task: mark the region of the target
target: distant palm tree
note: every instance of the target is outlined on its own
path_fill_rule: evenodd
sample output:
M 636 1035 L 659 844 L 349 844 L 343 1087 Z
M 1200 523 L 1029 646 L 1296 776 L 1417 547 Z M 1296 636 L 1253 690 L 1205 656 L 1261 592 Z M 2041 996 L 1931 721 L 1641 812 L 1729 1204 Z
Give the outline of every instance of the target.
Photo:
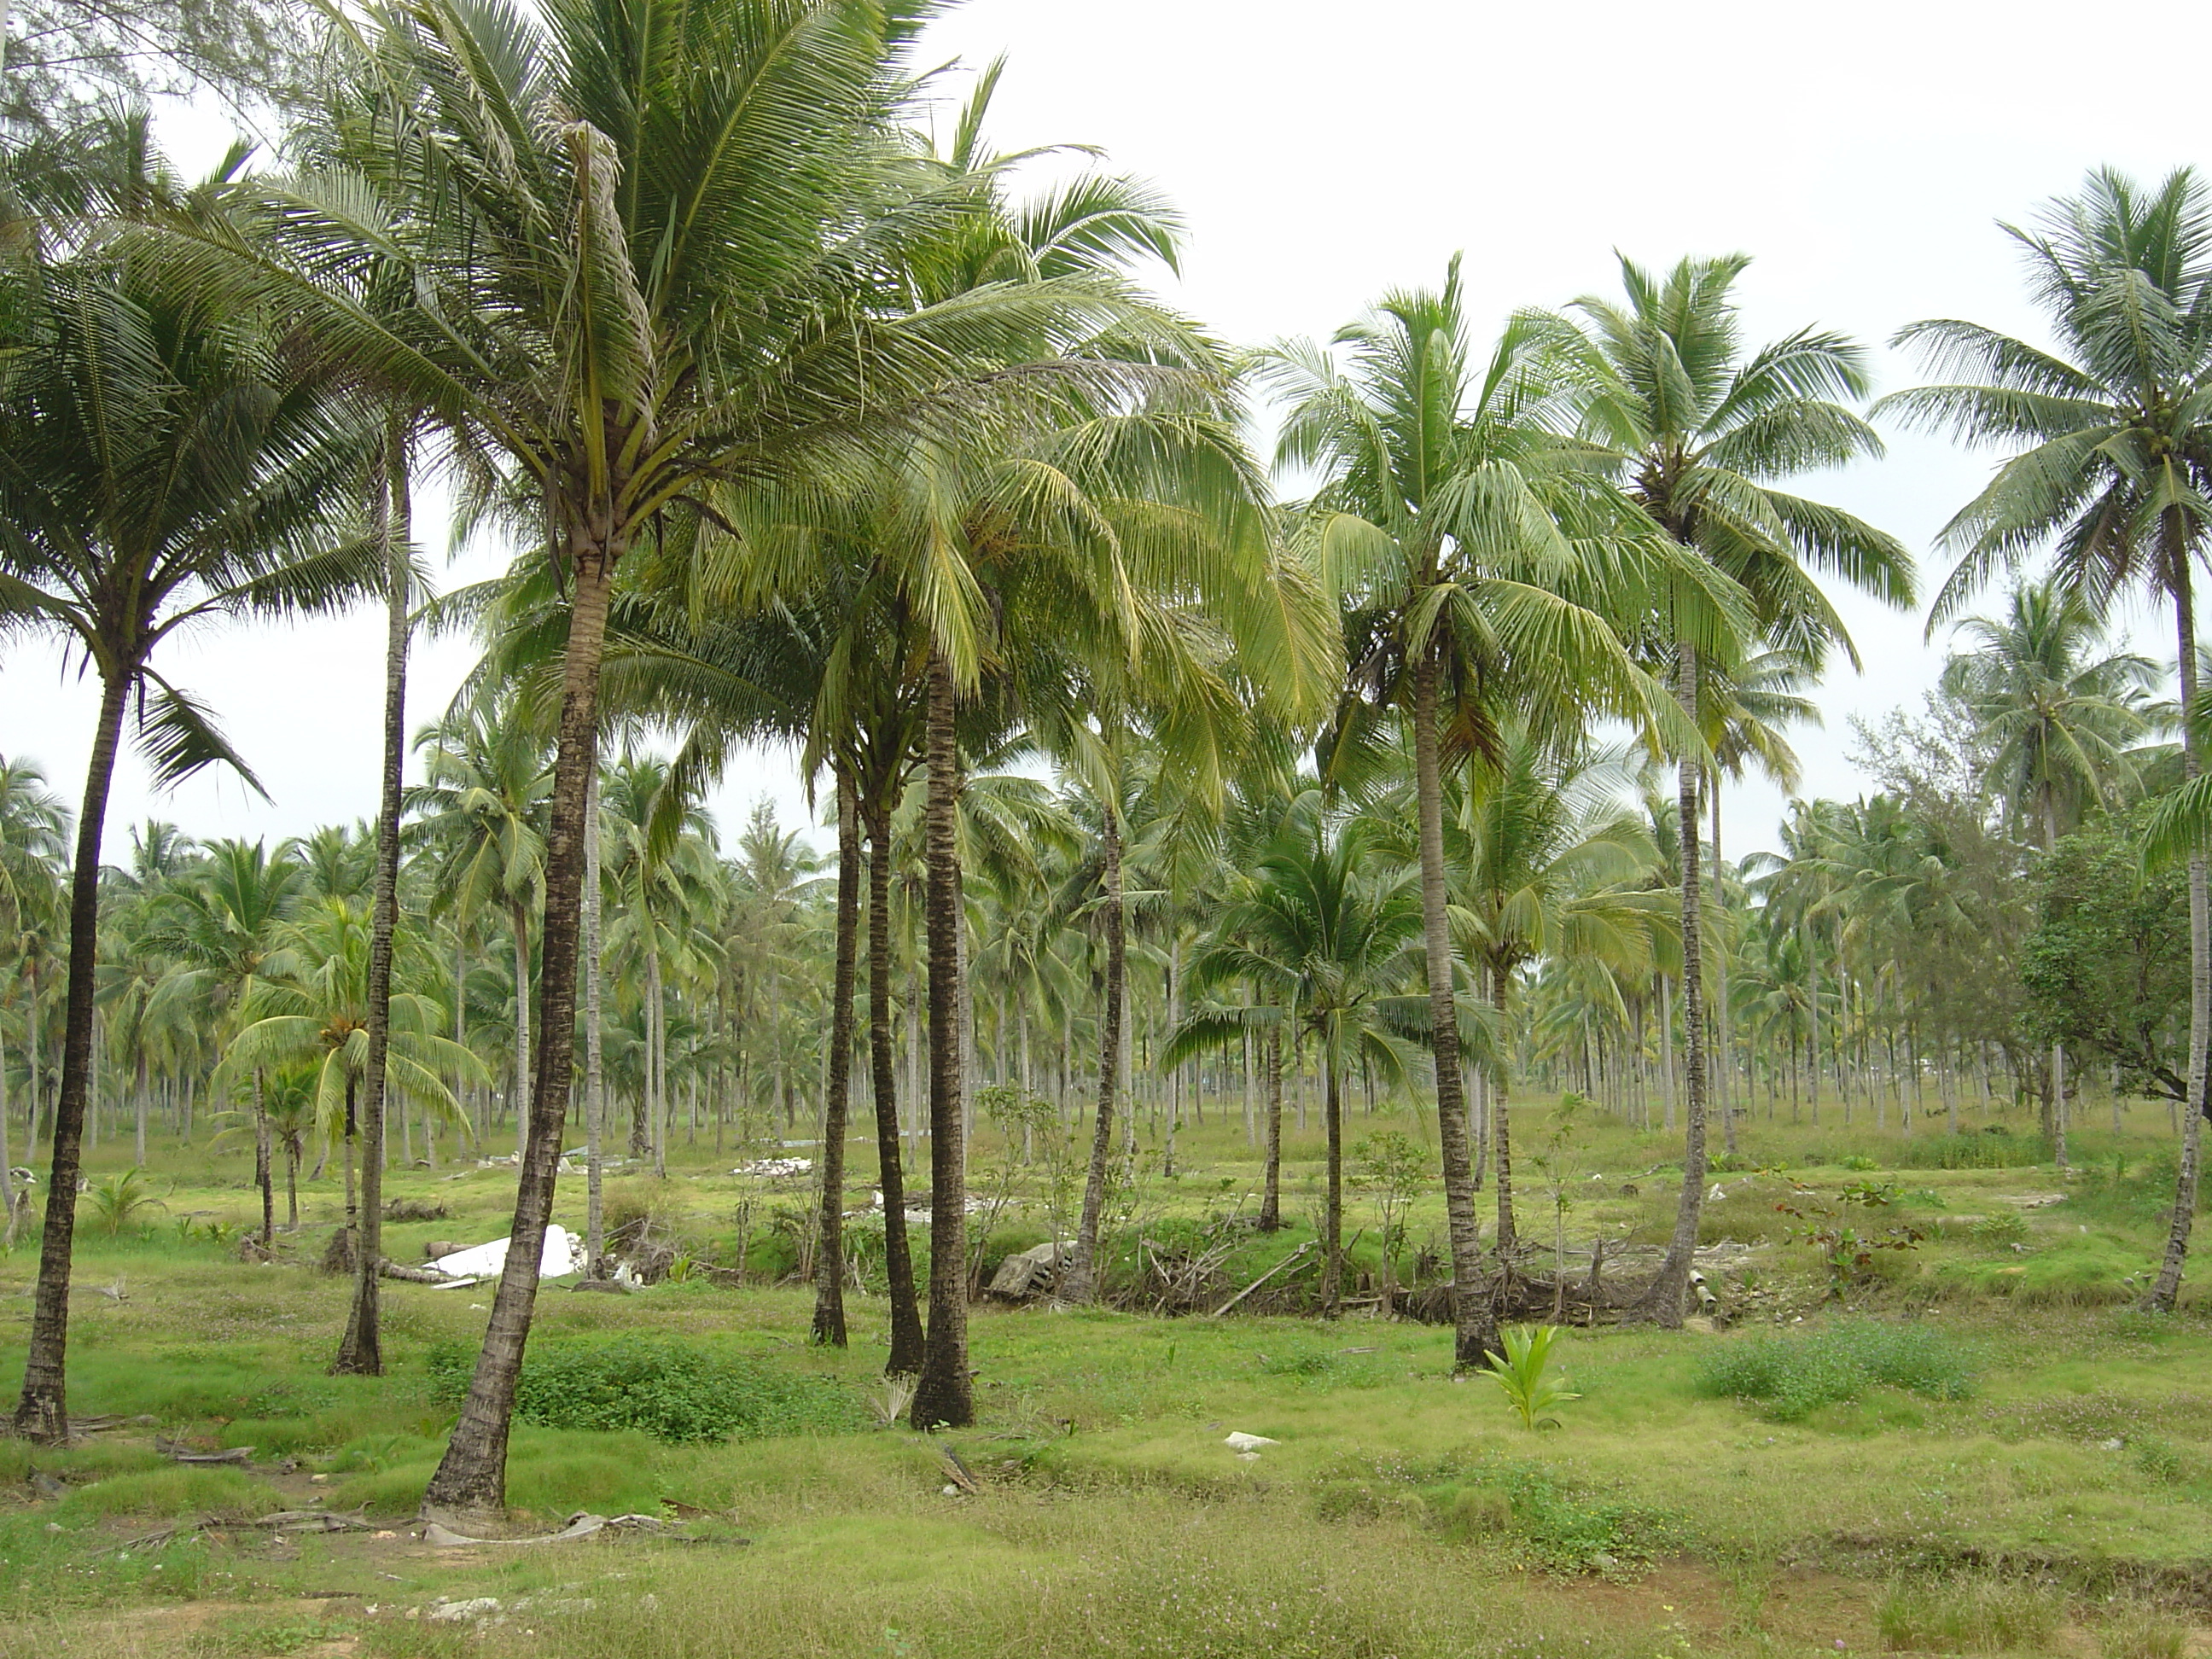
M 2003 227 L 2025 258 L 2030 289 L 2058 341 L 2052 351 L 1972 322 L 1939 318 L 1901 330 L 1896 343 L 1919 348 L 1936 372 L 1960 378 L 1894 393 L 1877 404 L 1922 428 L 1948 433 L 1969 446 L 2010 452 L 1989 485 L 1946 526 L 1942 538 L 1960 556 L 1930 611 L 1930 629 L 1955 614 L 1992 574 L 2051 547 L 2056 580 L 2101 617 L 2131 587 L 2173 606 L 2182 707 L 2196 703 L 2199 668 L 2193 573 L 2212 533 L 2212 192 L 2192 170 L 2179 168 L 2150 191 L 2111 168 L 2092 173 L 2079 196 L 2051 201 L 2035 228 Z M 2188 850 L 2191 963 L 2188 1102 L 2175 1202 L 2162 1264 L 2144 1305 L 2170 1312 L 2177 1299 L 2196 1207 L 2212 1025 L 2212 870 L 2201 840 Z M 2185 784 L 2203 772 L 2203 742 L 2194 725 L 2183 724 Z
M 1334 1312 L 1342 1277 L 1343 1084 L 1356 1065 L 1388 1084 L 1404 1082 L 1406 1043 L 1397 1033 L 1419 1022 L 1423 1000 L 1401 993 L 1412 982 L 1422 922 L 1419 896 L 1410 869 L 1376 853 L 1378 826 L 1365 819 L 1333 820 L 1316 790 L 1292 802 L 1276 838 L 1218 920 L 1218 934 L 1194 954 L 1188 972 L 1195 990 L 1244 981 L 1265 1000 L 1253 1006 L 1201 1011 L 1186 1020 L 1162 1052 L 1162 1066 L 1175 1066 L 1194 1054 L 1281 1024 L 1313 1040 L 1323 1084 L 1326 1140 L 1322 1306 Z
M 1709 562 L 1752 597 L 1759 635 L 1810 659 L 1849 638 L 1808 567 L 1841 578 L 1897 606 L 1912 602 L 1913 562 L 1899 541 L 1843 510 L 1776 489 L 1774 481 L 1880 453 L 1879 437 L 1845 403 L 1867 393 L 1864 349 L 1842 335 L 1808 328 L 1747 351 L 1733 291 L 1747 256 L 1705 260 L 1684 259 L 1662 276 L 1622 258 L 1623 300 L 1588 295 L 1574 302 L 1583 436 L 1609 459 L 1628 491 L 1673 541 Z M 1705 763 L 1697 738 L 1678 750 L 1679 821 L 1682 840 L 1680 908 L 1686 1146 L 1683 1182 L 1673 1238 L 1639 1313 L 1667 1327 L 1680 1325 L 1704 1195 L 1707 1095 L 1699 834 Z M 1702 732 L 1699 650 L 1672 605 L 1653 619 L 1692 732 Z

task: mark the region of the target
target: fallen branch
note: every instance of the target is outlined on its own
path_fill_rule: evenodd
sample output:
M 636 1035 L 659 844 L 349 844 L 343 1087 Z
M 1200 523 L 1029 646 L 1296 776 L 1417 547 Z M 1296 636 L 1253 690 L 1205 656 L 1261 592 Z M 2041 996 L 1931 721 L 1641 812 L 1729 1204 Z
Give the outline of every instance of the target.
M 1315 1248 L 1315 1242 L 1310 1240 L 1300 1245 L 1275 1266 L 1264 1273 L 1214 1310 L 1210 1316 L 1219 1317 L 1227 1314 L 1260 1287 L 1303 1258 Z
M 426 1524 L 423 1538 L 434 1547 L 525 1547 L 586 1539 L 611 1528 L 658 1534 L 665 1530 L 665 1524 L 657 1517 L 635 1513 L 611 1518 L 580 1511 L 558 1533 L 518 1539 L 484 1539 L 461 1534 L 433 1520 Z

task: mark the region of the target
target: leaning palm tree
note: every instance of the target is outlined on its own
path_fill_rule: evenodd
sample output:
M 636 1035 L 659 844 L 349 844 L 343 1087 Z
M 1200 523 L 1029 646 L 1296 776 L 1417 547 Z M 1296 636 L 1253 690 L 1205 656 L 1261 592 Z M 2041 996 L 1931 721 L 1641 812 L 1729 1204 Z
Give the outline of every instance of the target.
M 66 1021 L 45 1230 L 24 1387 L 15 1419 L 19 1433 L 51 1442 L 66 1436 L 65 1368 L 70 1256 L 80 1145 L 91 1073 L 101 839 L 110 785 L 127 714 L 137 703 L 140 742 L 159 784 L 221 762 L 252 778 L 199 703 L 154 665 L 160 647 L 173 635 L 210 616 L 273 613 L 339 604 L 374 582 L 374 556 L 341 518 L 346 488 L 358 475 L 363 444 L 353 412 L 290 352 L 263 308 L 249 301 L 218 306 L 133 251 L 100 247 L 9 270 L 15 339 L 0 381 L 0 631 L 58 636 L 83 654 L 102 687 L 77 830 L 71 896 Z M 137 180 L 136 206 L 190 210 L 173 181 L 158 172 Z
M 1849 637 L 1811 571 L 1838 576 L 1897 606 L 1911 603 L 1912 562 L 1900 542 L 1840 509 L 1776 489 L 1774 481 L 1880 453 L 1880 439 L 1844 403 L 1867 392 L 1863 348 L 1838 334 L 1808 328 L 1747 352 L 1732 290 L 1747 256 L 1682 261 L 1662 276 L 1622 258 L 1623 301 L 1589 295 L 1574 302 L 1573 349 L 1579 361 L 1580 431 L 1669 538 L 1730 578 L 1752 597 L 1765 641 L 1813 656 Z M 1702 956 L 1702 888 L 1698 836 L 1705 764 L 1696 746 L 1681 749 L 1678 765 L 1686 1138 L 1685 1172 L 1674 1237 L 1640 1311 L 1665 1326 L 1679 1325 L 1704 1195 L 1707 1090 Z M 1662 610 L 1651 621 L 1691 729 L 1700 726 L 1700 652 L 1677 611 Z
M 1937 373 L 1958 378 L 1893 394 L 1879 404 L 1922 428 L 1947 432 L 1968 445 L 2009 452 L 1990 483 L 1947 525 L 1942 538 L 1960 556 L 1931 609 L 1929 628 L 1954 616 L 1992 574 L 2049 547 L 2057 582 L 2079 592 L 2092 615 L 2104 615 L 2130 587 L 2174 607 L 2182 705 L 2193 705 L 2199 684 L 2193 574 L 2212 531 L 2212 193 L 2185 167 L 2148 191 L 2114 170 L 2093 173 L 2080 196 L 2051 202 L 2035 228 L 2004 227 L 2025 257 L 2032 295 L 2049 319 L 2057 345 L 2048 350 L 1969 321 L 1936 319 L 1911 325 L 1897 339 L 1921 349 Z M 2176 1198 L 2161 1268 L 2145 1301 L 2150 1310 L 2171 1312 L 2177 1298 L 2196 1207 L 2212 1014 L 2212 868 L 2201 842 L 2188 850 L 2191 966 L 2189 1095 Z M 2183 725 L 2183 771 L 2190 781 L 2203 771 L 2203 743 L 2194 725 Z
M 1730 582 L 1680 555 L 1562 436 L 1564 376 L 1541 325 L 1518 319 L 1486 360 L 1476 357 L 1455 260 L 1441 289 L 1395 292 L 1331 343 L 1287 342 L 1263 359 L 1264 377 L 1291 399 L 1278 464 L 1318 470 L 1324 481 L 1302 514 L 1301 527 L 1342 595 L 1352 680 L 1328 745 L 1328 777 L 1358 787 L 1373 765 L 1377 715 L 1401 712 L 1410 727 L 1440 1152 L 1453 1267 L 1457 1364 L 1475 1367 L 1497 1341 L 1491 1299 L 1483 1288 L 1445 866 L 1443 808 L 1446 767 L 1492 744 L 1500 717 L 1516 706 L 1571 730 L 1594 714 L 1621 715 L 1644 727 L 1671 719 L 1619 632 L 1670 594 L 1701 645 L 1717 649 L 1736 635 L 1743 607 Z

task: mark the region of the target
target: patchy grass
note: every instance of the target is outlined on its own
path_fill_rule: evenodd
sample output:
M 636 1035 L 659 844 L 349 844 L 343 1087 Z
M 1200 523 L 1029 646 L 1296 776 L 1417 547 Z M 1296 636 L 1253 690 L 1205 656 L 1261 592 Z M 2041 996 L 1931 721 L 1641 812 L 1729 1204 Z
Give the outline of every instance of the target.
M 1745 1338 L 1716 1347 L 1699 1362 L 1697 1386 L 1706 1394 L 1759 1402 L 1778 1420 L 1800 1419 L 1822 1406 L 1856 1401 L 1871 1387 L 1884 1384 L 1943 1401 L 1962 1399 L 1970 1392 L 1977 1367 L 1973 1352 L 1954 1338 L 1924 1322 L 1897 1324 L 1854 1319 L 1800 1335 Z

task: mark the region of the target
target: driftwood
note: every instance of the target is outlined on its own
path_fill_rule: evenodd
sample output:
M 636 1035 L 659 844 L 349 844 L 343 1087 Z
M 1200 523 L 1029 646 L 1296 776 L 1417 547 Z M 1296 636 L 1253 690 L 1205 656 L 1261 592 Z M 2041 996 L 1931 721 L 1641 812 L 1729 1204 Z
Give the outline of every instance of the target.
M 1227 1314 L 1259 1288 L 1302 1259 L 1316 1248 L 1315 1242 L 1310 1240 L 1301 1244 L 1273 1267 L 1264 1273 L 1213 1310 L 1211 1316 L 1218 1318 Z
M 379 1268 L 380 1276 L 406 1282 L 438 1285 L 445 1285 L 455 1282 L 447 1275 L 432 1268 L 416 1267 L 402 1264 L 386 1257 L 380 1259 Z
M 628 1530 L 650 1534 L 665 1533 L 666 1524 L 657 1517 L 634 1513 L 611 1518 L 581 1511 L 571 1516 L 563 1529 L 556 1533 L 516 1539 L 484 1539 L 461 1534 L 433 1520 L 424 1529 L 424 1539 L 434 1547 L 441 1548 L 494 1546 L 523 1547 L 583 1540 L 609 1530 Z
M 243 1467 L 250 1464 L 253 1448 L 250 1446 L 231 1448 L 217 1452 L 193 1452 L 179 1443 L 167 1440 L 156 1437 L 155 1449 L 176 1463 L 192 1465 L 222 1465 Z

